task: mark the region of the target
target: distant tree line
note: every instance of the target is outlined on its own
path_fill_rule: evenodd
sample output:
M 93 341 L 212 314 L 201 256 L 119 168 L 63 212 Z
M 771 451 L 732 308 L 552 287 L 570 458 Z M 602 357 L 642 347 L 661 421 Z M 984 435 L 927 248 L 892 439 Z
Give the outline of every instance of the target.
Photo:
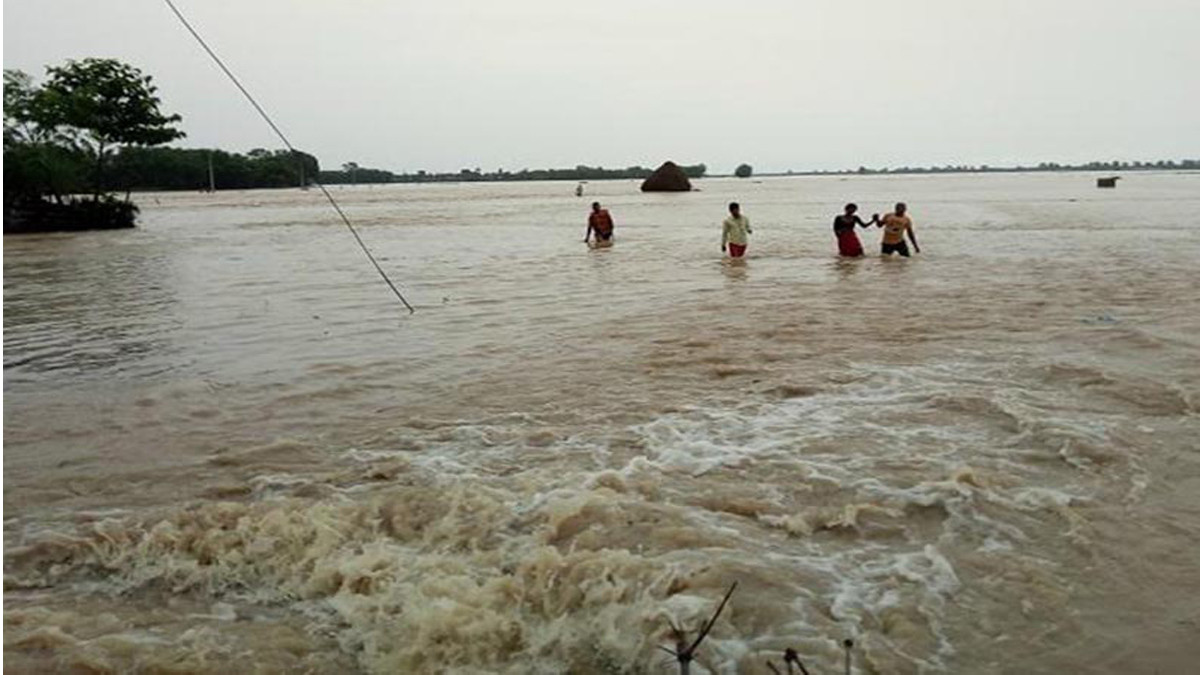
M 1178 161 L 1170 160 L 1146 161 L 1096 161 L 1080 164 L 1061 164 L 1053 162 L 1044 162 L 1030 166 L 1018 166 L 997 167 L 984 164 L 978 165 L 965 164 L 923 167 L 914 167 L 906 166 L 887 168 L 872 168 L 861 166 L 856 169 L 809 171 L 787 171 L 785 175 L 836 175 L 913 174 L 1030 172 L 1077 171 L 1127 171 L 1150 170 L 1200 170 L 1200 159 L 1186 159 Z
M 310 154 L 298 151 L 255 149 L 243 154 L 220 150 L 137 147 L 127 147 L 106 156 L 104 182 L 107 191 L 206 190 L 210 188 L 210 161 L 212 172 L 212 185 L 216 190 L 295 187 L 311 184 L 319 172 L 318 160 Z M 6 169 L 11 161 L 16 170 L 6 172 L 6 187 L 24 181 L 32 183 L 34 192 L 42 188 L 58 198 L 91 190 L 94 157 L 67 148 L 51 147 L 32 150 L 21 148 L 6 154 Z
M 532 181 L 560 180 L 567 181 L 618 179 L 644 179 L 652 173 L 653 169 L 640 166 L 612 169 L 596 166 L 579 165 L 571 169 L 523 169 L 519 171 L 508 171 L 501 169 L 487 173 L 477 167 L 473 169 L 465 168 L 457 172 L 440 173 L 421 171 L 397 174 L 386 170 L 359 167 L 356 163 L 348 163 L 339 171 L 321 171 L 319 180 L 324 184 L 385 183 L 469 182 Z M 690 178 L 701 178 L 707 173 L 707 167 L 703 164 L 680 166 Z
M 320 172 L 318 160 L 313 155 L 300 151 L 253 149 L 244 154 L 212 149 L 150 148 L 135 147 L 124 149 L 111 160 L 111 182 L 119 190 L 209 190 L 209 169 L 211 161 L 213 187 L 218 190 L 239 189 L 298 187 L 311 184 Z

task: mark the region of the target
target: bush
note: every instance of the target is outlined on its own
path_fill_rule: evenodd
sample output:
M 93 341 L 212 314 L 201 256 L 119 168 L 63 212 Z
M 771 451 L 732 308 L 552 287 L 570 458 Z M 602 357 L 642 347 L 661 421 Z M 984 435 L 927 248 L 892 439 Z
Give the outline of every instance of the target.
M 4 220 L 4 234 L 11 234 L 132 228 L 135 224 L 138 208 L 135 204 L 104 196 L 101 200 L 72 198 L 60 204 L 41 200 L 31 200 L 5 205 Z

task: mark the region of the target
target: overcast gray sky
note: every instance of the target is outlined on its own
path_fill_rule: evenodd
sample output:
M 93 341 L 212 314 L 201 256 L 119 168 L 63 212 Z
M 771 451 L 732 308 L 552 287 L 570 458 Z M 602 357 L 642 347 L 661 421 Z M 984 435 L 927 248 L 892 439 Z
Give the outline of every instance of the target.
M 1200 0 L 740 0 L 606 0 L 410 1 L 358 0 L 176 0 L 178 5 L 301 149 L 315 153 L 326 168 L 348 161 L 395 170 L 521 169 L 555 166 L 656 164 L 668 158 L 726 173 L 745 160 L 761 171 L 891 165 L 1154 159 L 1200 157 Z M 5 0 L 3 64 L 41 77 L 45 65 L 88 56 L 120 57 L 154 76 L 167 111 L 182 114 L 188 138 L 179 145 L 239 150 L 280 145 L 160 0 Z

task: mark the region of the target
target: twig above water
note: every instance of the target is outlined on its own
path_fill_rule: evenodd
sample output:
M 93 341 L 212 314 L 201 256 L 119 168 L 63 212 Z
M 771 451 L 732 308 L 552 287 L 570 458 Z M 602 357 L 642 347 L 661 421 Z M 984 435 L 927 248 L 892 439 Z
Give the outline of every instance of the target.
M 786 665 L 788 675 L 795 675 L 795 668 L 792 666 L 798 667 L 801 675 L 811 675 L 800 659 L 797 650 L 790 648 L 786 648 L 784 652 L 784 662 Z M 772 662 L 768 660 L 767 665 L 772 671 L 778 675 L 782 675 L 777 666 Z
M 785 662 L 788 666 L 789 675 L 792 672 L 792 664 L 794 663 L 799 669 L 802 675 L 810 675 L 809 673 L 800 659 L 797 651 L 791 648 L 785 649 L 784 658 Z
M 690 675 L 690 666 L 695 657 L 697 649 L 715 624 L 737 586 L 737 582 L 735 580 L 731 585 L 713 614 L 702 627 L 697 636 L 689 645 L 687 641 L 685 632 L 669 620 L 669 625 L 675 639 L 675 650 L 659 646 L 665 651 L 673 655 L 678 662 L 681 675 Z

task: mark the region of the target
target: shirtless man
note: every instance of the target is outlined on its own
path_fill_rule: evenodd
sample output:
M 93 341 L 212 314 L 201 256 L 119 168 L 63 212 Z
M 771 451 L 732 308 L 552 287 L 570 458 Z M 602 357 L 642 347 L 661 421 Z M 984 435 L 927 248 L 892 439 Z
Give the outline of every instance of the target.
M 602 209 L 600 202 L 593 202 L 592 209 L 588 219 L 588 228 L 583 242 L 588 243 L 594 231 L 596 246 L 611 246 L 614 228 L 612 217 L 606 209 Z
M 912 242 L 914 252 L 921 253 L 913 230 L 912 221 L 906 214 L 907 208 L 905 203 L 896 203 L 894 212 L 886 214 L 877 224 L 884 229 L 881 249 L 882 255 L 887 256 L 894 252 L 898 253 L 905 258 L 910 256 L 907 244 L 905 240 L 905 234 Z

